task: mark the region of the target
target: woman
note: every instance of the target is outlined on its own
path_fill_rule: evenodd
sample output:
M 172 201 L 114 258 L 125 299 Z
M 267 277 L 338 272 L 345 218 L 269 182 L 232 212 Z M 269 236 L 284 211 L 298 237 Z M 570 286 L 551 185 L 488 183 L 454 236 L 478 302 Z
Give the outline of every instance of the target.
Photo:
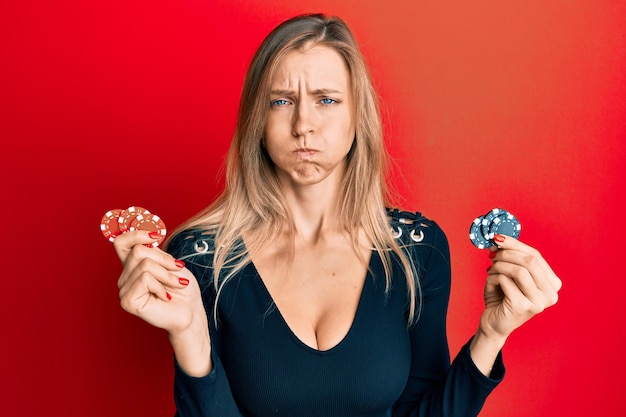
M 115 248 L 124 266 L 119 282 L 122 308 L 167 331 L 175 354 L 175 399 L 179 416 L 476 416 L 489 393 L 503 377 L 504 369 L 499 352 L 510 333 L 538 312 L 555 303 L 561 282 L 536 250 L 512 238 L 498 235 L 499 250 L 490 251 L 491 265 L 485 288 L 485 308 L 476 333 L 450 363 L 445 324 L 450 287 L 449 248 L 444 234 L 435 222 L 419 214 L 390 209 L 384 180 L 385 154 L 376 96 L 365 63 L 347 26 L 340 19 L 308 14 L 285 21 L 268 35 L 252 60 L 243 89 L 237 129 L 229 153 L 226 189 L 212 205 L 179 228 L 168 243 L 168 253 L 144 245 L 155 241 L 148 232 L 129 232 L 115 239 Z

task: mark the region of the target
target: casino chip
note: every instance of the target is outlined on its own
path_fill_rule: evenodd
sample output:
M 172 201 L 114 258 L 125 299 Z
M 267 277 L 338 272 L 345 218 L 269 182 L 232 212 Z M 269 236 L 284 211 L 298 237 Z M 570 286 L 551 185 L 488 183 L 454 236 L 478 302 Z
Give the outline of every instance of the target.
M 492 239 L 495 234 L 500 234 L 510 236 L 515 238 L 519 237 L 521 230 L 521 225 L 517 218 L 510 213 L 505 211 L 497 216 L 493 221 L 489 228 L 489 235 Z
M 149 213 L 139 214 L 133 219 L 129 228 L 129 231 L 139 230 L 143 230 L 151 232 L 157 232 L 159 236 L 156 241 L 151 244 L 152 247 L 156 247 L 165 240 L 166 233 L 166 229 L 165 225 L 163 221 L 158 215 L 154 214 L 147 212 Z
M 118 219 L 120 231 L 125 232 L 129 230 L 132 222 L 139 214 L 148 214 L 151 212 L 144 208 L 136 206 L 132 206 L 124 210 L 123 210 Z
M 470 227 L 469 236 L 471 241 L 477 248 L 482 249 L 489 248 L 487 247 L 493 246 L 493 242 L 488 239 L 483 235 L 481 225 L 482 227 L 483 216 L 475 218 Z
M 498 208 L 494 208 L 484 215 L 481 227 L 482 232 L 486 239 L 491 240 L 493 239 L 494 235 L 491 235 L 489 229 L 495 218 L 499 217 L 503 212 L 503 210 Z
M 105 238 L 112 243 L 118 235 L 129 231 L 142 230 L 158 233 L 158 237 L 154 243 L 145 246 L 156 247 L 165 240 L 166 232 L 166 228 L 162 219 L 148 210 L 144 208 L 136 206 L 132 206 L 124 210 L 120 209 L 115 209 L 107 211 L 103 216 L 100 223 L 100 229 Z
M 119 228 L 119 224 L 118 219 L 123 210 L 119 209 L 112 209 L 114 210 L 107 211 L 101 219 L 100 228 L 105 238 L 111 242 L 113 242 L 116 236 L 122 233 Z
M 494 208 L 484 215 L 474 219 L 470 227 L 470 231 L 469 236 L 472 244 L 480 249 L 488 248 L 495 245 L 493 238 L 496 234 L 500 234 L 518 238 L 521 231 L 521 224 L 515 216 L 505 210 L 498 208 Z

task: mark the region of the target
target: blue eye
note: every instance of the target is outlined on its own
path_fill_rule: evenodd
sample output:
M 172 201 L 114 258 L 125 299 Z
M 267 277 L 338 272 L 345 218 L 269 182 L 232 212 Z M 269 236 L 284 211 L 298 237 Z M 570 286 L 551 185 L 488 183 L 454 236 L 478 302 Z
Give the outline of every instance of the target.
M 287 100 L 283 99 L 279 99 L 277 100 L 271 101 L 270 106 L 272 107 L 285 105 L 289 103 Z
M 325 105 L 329 105 L 337 102 L 337 101 L 331 98 L 325 97 L 320 100 L 321 103 Z

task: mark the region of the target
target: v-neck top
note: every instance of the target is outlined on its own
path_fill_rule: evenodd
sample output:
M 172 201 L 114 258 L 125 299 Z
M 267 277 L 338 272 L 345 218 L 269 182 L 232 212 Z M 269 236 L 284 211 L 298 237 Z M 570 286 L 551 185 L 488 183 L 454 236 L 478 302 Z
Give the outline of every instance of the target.
M 331 352 L 336 348 L 338 348 L 348 337 L 352 331 L 359 315 L 363 298 L 365 293 L 362 288 L 359 298 L 355 315 L 346 335 L 335 345 L 329 349 L 323 350 L 316 349 L 303 342 L 293 331 L 282 314 L 275 302 L 270 292 L 257 269 L 253 261 L 246 265 L 247 271 L 243 271 L 248 273 L 250 279 L 255 281 L 253 285 L 258 286 L 258 297 L 264 297 L 267 304 L 272 306 L 273 311 L 276 315 L 275 319 L 281 322 L 284 327 L 286 333 L 290 335 L 294 340 L 296 344 L 302 345 L 303 348 L 311 350 L 317 354 Z M 370 260 L 368 267 L 368 272 L 365 279 L 364 285 L 367 285 L 371 275 L 372 257 Z
M 201 230 L 184 231 L 173 238 L 167 251 L 184 262 L 199 282 L 209 322 L 214 369 L 205 377 L 190 377 L 175 363 L 175 399 L 178 416 L 253 417 L 286 416 L 300 417 L 467 416 L 477 415 L 488 395 L 504 376 L 504 369 L 500 355 L 489 379 L 474 366 L 469 353 L 469 342 L 464 346 L 451 365 L 446 335 L 446 317 L 450 288 L 450 263 L 447 239 L 437 224 L 417 213 L 398 212 L 390 210 L 390 226 L 415 265 L 420 289 L 420 315 L 416 324 L 408 326 L 408 293 L 405 275 L 396 256 L 392 256 L 392 280 L 390 288 L 386 288 L 383 264 L 379 254 L 373 251 L 354 319 L 348 332 L 338 344 L 327 350 L 317 350 L 303 343 L 293 332 L 278 310 L 253 263 L 249 263 L 225 283 L 217 302 L 218 325 L 212 318 L 216 292 L 213 283 L 213 235 Z

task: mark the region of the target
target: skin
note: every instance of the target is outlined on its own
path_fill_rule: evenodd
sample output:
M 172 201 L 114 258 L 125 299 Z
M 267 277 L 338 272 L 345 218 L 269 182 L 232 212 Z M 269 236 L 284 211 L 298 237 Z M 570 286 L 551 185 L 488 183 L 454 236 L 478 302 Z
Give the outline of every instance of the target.
M 322 46 L 315 46 L 289 53 L 279 66 L 271 84 L 271 100 L 264 141 L 265 147 L 275 166 L 275 170 L 284 191 L 288 193 L 303 191 L 310 192 L 310 188 L 334 190 L 343 177 L 348 152 L 354 140 L 355 130 L 354 120 L 355 114 L 348 69 L 340 55 L 332 49 Z
M 485 375 L 489 375 L 498 353 L 511 333 L 531 318 L 558 301 L 558 292 L 562 286 L 562 282 L 537 250 L 511 237 L 496 234 L 497 247 L 490 248 L 489 254 L 492 264 L 487 270 L 488 274 L 484 290 L 485 309 L 481 316 L 478 330 L 470 345 L 471 356 L 478 369 Z
M 348 69 L 338 53 L 324 46 L 310 45 L 303 49 L 289 53 L 281 63 L 271 83 L 271 100 L 263 145 L 274 163 L 281 188 L 296 225 L 295 241 L 286 233 L 255 256 L 253 261 L 274 301 L 292 331 L 304 343 L 318 350 L 329 350 L 344 338 L 353 322 L 367 270 L 365 263 L 371 255 L 371 243 L 359 235 L 360 255 L 354 250 L 339 220 L 338 197 L 346 166 L 346 157 L 354 139 L 355 116 Z M 212 370 L 211 347 L 206 316 L 197 283 L 190 272 L 162 250 L 143 246 L 154 241 L 145 231 L 134 231 L 117 237 L 113 243 L 124 268 L 118 282 L 122 308 L 153 325 L 167 330 L 179 365 L 191 376 L 204 376 Z M 499 236 L 498 248 L 487 252 L 492 263 L 487 276 L 484 292 L 485 308 L 470 347 L 473 361 L 488 376 L 498 353 L 511 333 L 532 317 L 557 302 L 561 282 L 537 250 L 513 238 Z M 246 235 L 243 240 L 252 241 L 255 235 Z
M 199 286 L 191 272 L 175 260 L 172 256 L 158 248 L 149 248 L 143 245 L 156 241 L 145 231 L 132 231 L 116 237 L 114 247 L 124 267 L 118 282 L 120 300 L 122 308 L 128 312 L 137 316 L 156 327 L 167 330 L 178 362 L 189 375 L 198 377 L 208 374 L 212 369 L 210 340 L 208 330 L 208 320 L 202 304 Z
M 264 146 L 272 161 L 288 206 L 295 220 L 295 240 L 287 233 L 255 255 L 253 262 L 278 309 L 292 331 L 302 342 L 315 349 L 327 350 L 338 344 L 348 332 L 354 319 L 368 267 L 361 261 L 370 259 L 372 245 L 363 238 L 360 257 L 353 249 L 349 237 L 341 227 L 338 207 L 341 182 L 345 174 L 347 155 L 355 138 L 355 111 L 349 71 L 342 57 L 332 48 L 312 45 L 288 54 L 277 69 L 271 84 L 271 104 L 265 131 Z M 255 239 L 245 235 L 244 239 Z

